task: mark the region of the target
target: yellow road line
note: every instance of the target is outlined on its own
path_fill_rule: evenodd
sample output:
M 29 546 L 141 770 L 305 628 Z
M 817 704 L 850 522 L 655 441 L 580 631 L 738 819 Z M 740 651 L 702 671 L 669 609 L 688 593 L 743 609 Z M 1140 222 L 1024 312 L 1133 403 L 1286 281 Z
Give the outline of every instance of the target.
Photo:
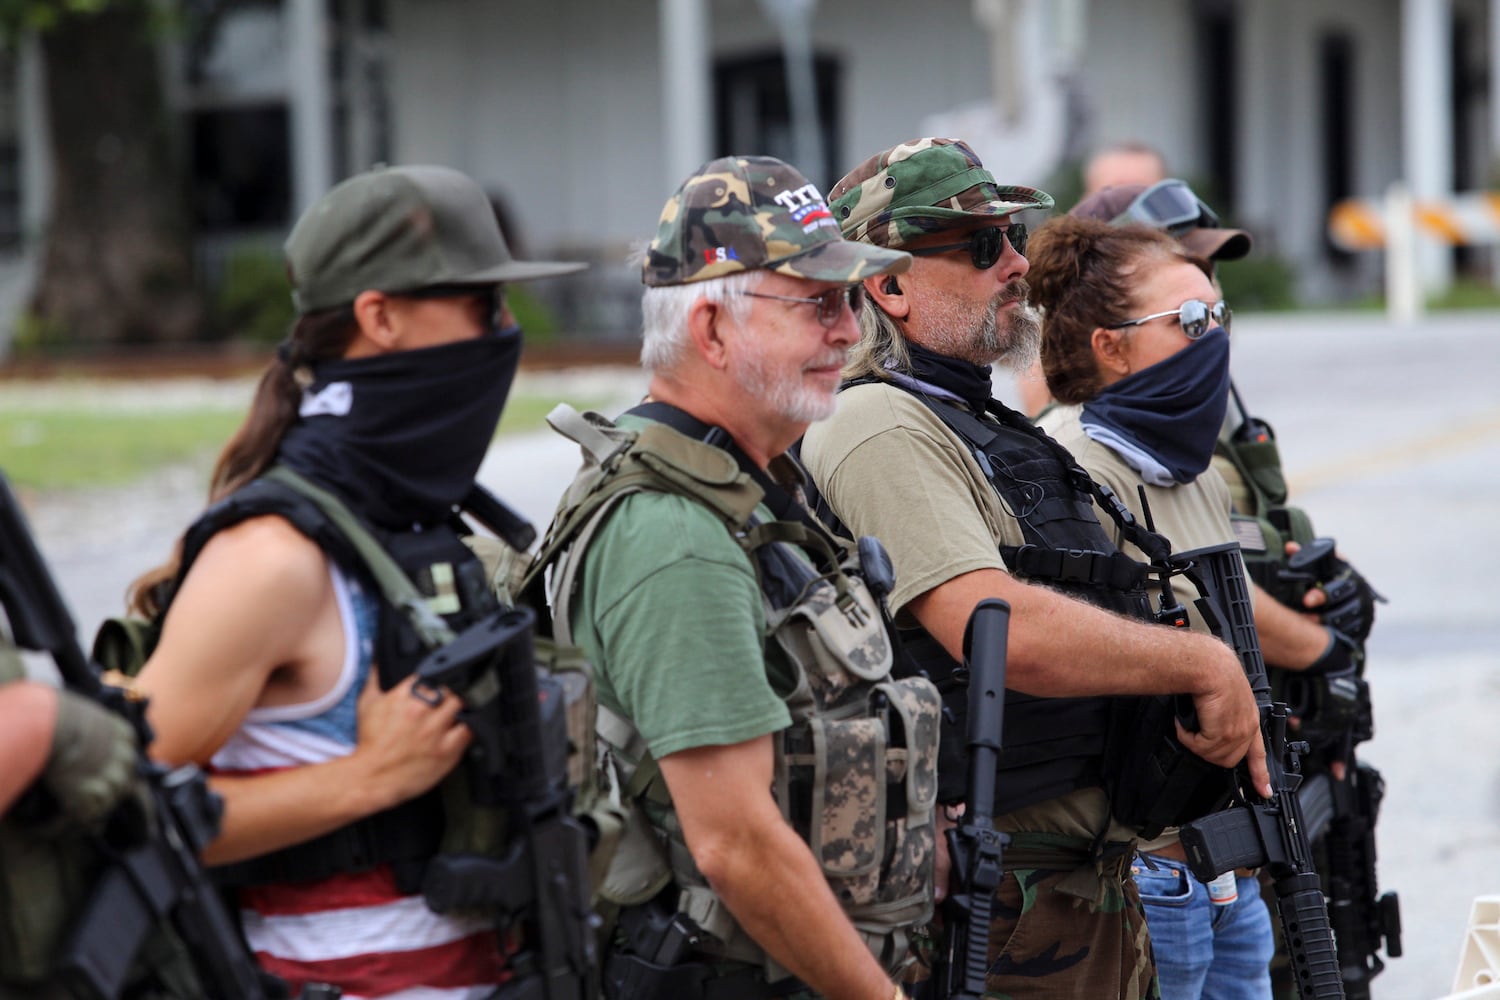
M 1463 428 L 1430 435 L 1386 448 L 1368 452 L 1324 465 L 1313 471 L 1289 477 L 1289 491 L 1294 502 L 1304 492 L 1343 483 L 1369 475 L 1386 472 L 1402 465 L 1414 465 L 1438 456 L 1494 443 L 1500 436 L 1500 410 L 1495 410 Z

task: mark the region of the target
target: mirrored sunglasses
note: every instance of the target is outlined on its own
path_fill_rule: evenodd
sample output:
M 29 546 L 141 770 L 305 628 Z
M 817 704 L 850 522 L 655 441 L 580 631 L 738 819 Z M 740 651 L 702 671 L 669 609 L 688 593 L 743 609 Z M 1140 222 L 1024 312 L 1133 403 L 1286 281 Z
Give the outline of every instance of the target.
M 1201 300 L 1189 299 L 1176 309 L 1159 312 L 1141 318 L 1107 326 L 1106 329 L 1119 329 L 1138 326 L 1162 317 L 1177 316 L 1184 335 L 1190 340 L 1197 340 L 1212 327 L 1221 326 L 1228 332 L 1231 324 L 1232 312 L 1224 301 L 1220 301 L 1211 306 Z

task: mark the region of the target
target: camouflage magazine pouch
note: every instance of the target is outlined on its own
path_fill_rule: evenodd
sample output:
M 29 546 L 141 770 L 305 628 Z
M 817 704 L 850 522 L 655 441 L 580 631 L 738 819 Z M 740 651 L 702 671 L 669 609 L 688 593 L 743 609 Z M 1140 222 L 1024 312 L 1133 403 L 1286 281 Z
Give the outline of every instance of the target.
M 878 717 L 836 721 L 816 717 L 808 721 L 813 750 L 813 779 L 810 808 L 810 847 L 827 878 L 840 880 L 839 897 L 853 903 L 871 902 L 879 882 L 879 866 L 884 853 L 886 800 L 885 760 L 886 742 L 885 726 Z

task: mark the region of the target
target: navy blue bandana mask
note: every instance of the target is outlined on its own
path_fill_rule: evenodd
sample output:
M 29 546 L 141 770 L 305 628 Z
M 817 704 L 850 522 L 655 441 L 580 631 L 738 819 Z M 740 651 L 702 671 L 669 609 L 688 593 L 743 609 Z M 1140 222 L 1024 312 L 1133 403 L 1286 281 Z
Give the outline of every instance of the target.
M 323 362 L 312 366 L 313 381 L 304 391 L 298 421 L 282 439 L 278 458 L 300 473 L 331 488 L 376 525 L 399 530 L 443 520 L 468 493 L 488 449 L 516 373 L 522 340 L 518 325 L 470 340 L 355 359 Z
M 1228 406 L 1230 345 L 1227 331 L 1216 326 L 1175 354 L 1107 386 L 1098 396 L 1083 405 L 1081 421 L 1088 436 L 1115 449 L 1149 484 L 1161 486 L 1191 483 L 1209 467 Z

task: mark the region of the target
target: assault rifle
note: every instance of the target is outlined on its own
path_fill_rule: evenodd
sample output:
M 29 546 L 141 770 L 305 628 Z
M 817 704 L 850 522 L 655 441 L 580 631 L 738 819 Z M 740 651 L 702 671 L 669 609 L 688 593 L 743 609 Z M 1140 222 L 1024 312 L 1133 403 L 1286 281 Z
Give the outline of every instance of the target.
M 1279 916 L 1288 941 L 1293 976 L 1302 1000 L 1345 997 L 1328 911 L 1313 859 L 1311 841 L 1297 792 L 1302 779 L 1299 756 L 1309 751 L 1307 743 L 1287 741 L 1288 712 L 1285 703 L 1273 703 L 1251 611 L 1249 591 L 1236 542 L 1180 554 L 1186 574 L 1203 596 L 1195 603 L 1216 634 L 1226 639 L 1240 659 L 1258 704 L 1272 792 L 1270 799 L 1262 799 L 1250 784 L 1244 767 L 1240 769 L 1236 805 L 1183 825 L 1180 837 L 1193 875 L 1204 883 L 1233 868 L 1265 866 L 1271 877 Z
M 1346 995 L 1351 1000 L 1370 1000 L 1370 981 L 1385 968 L 1379 953 L 1383 946 L 1388 958 L 1401 957 L 1402 949 L 1399 897 L 1395 892 L 1379 893 L 1376 872 L 1375 826 L 1384 792 L 1384 779 L 1374 767 L 1353 761 L 1352 754 L 1344 757 L 1346 765 L 1343 779 L 1335 779 L 1329 770 L 1309 777 L 1297 791 L 1309 838 L 1320 852 L 1319 862 Z
M 82 914 L 71 927 L 56 973 L 59 984 L 75 996 L 97 1000 L 113 1000 L 126 990 L 151 931 L 166 921 L 188 947 L 204 996 L 216 1000 L 260 1000 L 285 995 L 278 982 L 260 971 L 199 861 L 200 850 L 218 834 L 222 805 L 197 767 L 186 765 L 170 771 L 144 755 L 153 735 L 145 718 L 146 701 L 127 698 L 122 690 L 104 685 L 77 642 L 74 623 L 37 548 L 4 475 L 0 473 L 0 596 L 15 642 L 23 649 L 51 654 L 66 686 L 118 713 L 132 725 L 142 751 L 136 768 L 150 799 L 152 817 L 134 817 L 129 843 L 100 845 L 107 862 Z
M 992 598 L 981 601 L 971 614 L 964 638 L 965 663 L 968 669 L 967 774 L 966 805 L 961 823 L 945 832 L 951 864 L 951 891 L 942 904 L 947 945 L 931 978 L 940 992 L 934 1000 L 977 1000 L 984 996 L 993 898 L 1003 874 L 1002 851 L 1009 842 L 1008 835 L 993 828 L 995 774 L 1001 745 L 1010 605 L 1002 599 Z
M 444 687 L 462 697 L 467 707 L 459 714 L 474 734 L 468 761 L 476 805 L 504 807 L 509 842 L 503 857 L 442 854 L 429 861 L 422 892 L 434 912 L 481 908 L 496 914 L 500 928 L 520 927 L 524 950 L 511 958 L 514 977 L 495 994 L 501 1000 L 591 1000 L 598 995 L 597 919 L 589 909 L 588 830 L 571 814 L 573 798 L 567 779 L 568 743 L 563 685 L 558 679 L 538 675 L 534 651 L 534 613 L 525 606 L 498 610 L 426 656 L 416 669 L 417 690 L 431 697 Z

